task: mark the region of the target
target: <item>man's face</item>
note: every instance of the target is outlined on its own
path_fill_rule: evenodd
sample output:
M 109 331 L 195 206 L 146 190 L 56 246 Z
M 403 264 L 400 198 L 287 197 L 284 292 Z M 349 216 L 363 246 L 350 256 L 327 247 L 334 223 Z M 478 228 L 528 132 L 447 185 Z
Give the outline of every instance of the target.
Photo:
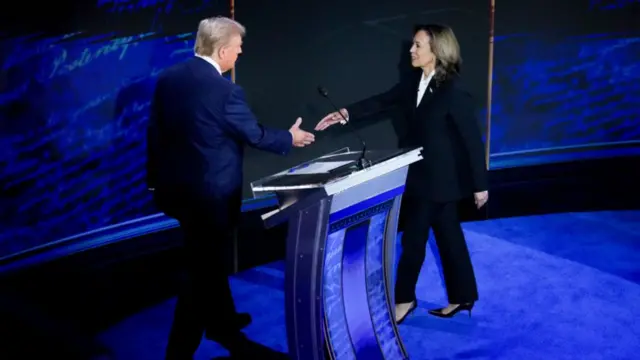
M 240 53 L 242 53 L 242 45 L 243 41 L 241 35 L 233 35 L 227 45 L 223 46 L 218 50 L 219 64 L 223 73 L 230 70 L 234 67 Z
M 432 53 L 430 43 L 430 38 L 426 32 L 421 30 L 416 33 L 413 40 L 413 44 L 410 50 L 412 66 L 418 68 L 423 68 L 432 64 L 435 62 L 435 55 Z

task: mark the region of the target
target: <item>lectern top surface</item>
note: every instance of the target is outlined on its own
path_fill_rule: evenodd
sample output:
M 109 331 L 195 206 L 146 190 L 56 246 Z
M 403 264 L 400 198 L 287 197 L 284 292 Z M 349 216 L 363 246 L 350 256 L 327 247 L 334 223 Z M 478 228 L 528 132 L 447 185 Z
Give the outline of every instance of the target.
M 362 154 L 361 151 L 351 151 L 347 148 L 337 151 L 317 158 L 260 180 L 250 183 L 254 191 L 262 191 L 261 189 L 271 189 L 280 188 L 284 190 L 288 188 L 295 189 L 309 189 L 321 187 L 333 180 L 347 176 L 359 170 L 357 164 Z M 380 150 L 366 151 L 365 157 L 368 162 L 370 167 L 395 157 L 416 149 L 395 149 L 393 150 Z

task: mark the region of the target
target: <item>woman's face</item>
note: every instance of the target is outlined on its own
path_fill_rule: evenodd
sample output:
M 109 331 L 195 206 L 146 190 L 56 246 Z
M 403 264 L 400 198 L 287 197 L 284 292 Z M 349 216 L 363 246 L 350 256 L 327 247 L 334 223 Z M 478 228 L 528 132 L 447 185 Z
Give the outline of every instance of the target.
M 412 66 L 418 68 L 424 68 L 433 65 L 435 62 L 435 55 L 432 53 L 430 43 L 430 38 L 425 31 L 421 30 L 414 35 L 413 44 L 410 50 Z

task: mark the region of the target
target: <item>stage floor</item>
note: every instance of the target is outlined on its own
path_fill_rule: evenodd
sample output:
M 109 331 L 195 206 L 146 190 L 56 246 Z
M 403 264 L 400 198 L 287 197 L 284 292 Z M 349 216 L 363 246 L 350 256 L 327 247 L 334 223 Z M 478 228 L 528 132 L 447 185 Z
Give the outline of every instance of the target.
M 640 239 L 640 211 L 618 211 L 610 212 L 574 213 L 499 219 L 463 224 L 479 283 L 480 299 L 470 318 L 463 312 L 452 319 L 438 319 L 427 314 L 427 309 L 447 304 L 434 241 L 430 241 L 428 255 L 418 285 L 419 309 L 399 327 L 411 359 L 555 359 L 636 359 L 640 350 Z M 286 351 L 283 296 L 284 267 L 281 261 L 240 273 L 232 279 L 232 285 L 239 310 L 251 313 L 254 321 L 245 331 L 251 339 L 278 350 Z M 99 341 L 109 348 L 118 360 L 162 360 L 175 302 L 173 298 L 156 304 L 117 323 L 99 334 Z M 225 351 L 213 342 L 203 341 L 195 359 L 208 359 L 226 355 Z

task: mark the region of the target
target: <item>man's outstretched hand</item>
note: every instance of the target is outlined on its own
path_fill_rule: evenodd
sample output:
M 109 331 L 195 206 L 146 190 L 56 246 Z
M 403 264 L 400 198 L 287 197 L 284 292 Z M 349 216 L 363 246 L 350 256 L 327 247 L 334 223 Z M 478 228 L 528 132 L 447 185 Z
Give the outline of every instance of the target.
M 312 133 L 299 129 L 302 122 L 302 118 L 297 118 L 297 119 L 293 126 L 289 130 L 292 136 L 292 140 L 293 146 L 299 147 L 303 147 L 309 145 L 315 141 L 315 137 Z

